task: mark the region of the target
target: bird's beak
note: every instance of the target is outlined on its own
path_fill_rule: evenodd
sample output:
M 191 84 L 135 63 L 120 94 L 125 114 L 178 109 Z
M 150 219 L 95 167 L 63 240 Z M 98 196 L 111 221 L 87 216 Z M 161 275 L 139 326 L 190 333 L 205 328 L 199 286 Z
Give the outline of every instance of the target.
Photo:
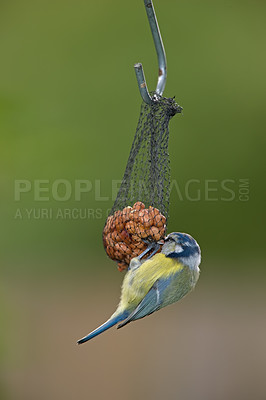
M 157 244 L 162 245 L 164 244 L 164 240 L 162 239 L 158 241 L 157 240 Z

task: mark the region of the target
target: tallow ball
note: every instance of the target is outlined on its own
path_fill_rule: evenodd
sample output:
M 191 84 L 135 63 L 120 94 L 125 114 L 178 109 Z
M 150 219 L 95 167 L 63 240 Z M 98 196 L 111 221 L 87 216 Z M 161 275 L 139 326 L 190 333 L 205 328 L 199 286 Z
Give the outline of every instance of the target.
M 117 262 L 119 271 L 127 269 L 132 258 L 139 256 L 147 247 L 147 244 L 142 240 L 146 240 L 149 242 L 156 242 L 164 238 L 166 230 L 166 218 L 162 215 L 158 209 L 151 206 L 147 209 L 143 203 L 139 201 L 131 207 L 129 206 L 117 211 L 108 217 L 103 232 L 103 242 L 107 255 L 113 260 Z

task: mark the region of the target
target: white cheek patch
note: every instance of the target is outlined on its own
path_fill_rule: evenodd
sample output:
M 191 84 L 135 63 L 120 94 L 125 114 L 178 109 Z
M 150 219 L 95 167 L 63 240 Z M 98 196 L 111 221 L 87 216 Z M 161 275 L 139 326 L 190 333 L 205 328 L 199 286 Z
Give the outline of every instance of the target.
M 176 244 L 175 247 L 175 251 L 176 253 L 180 253 L 184 250 L 183 249 L 180 245 Z

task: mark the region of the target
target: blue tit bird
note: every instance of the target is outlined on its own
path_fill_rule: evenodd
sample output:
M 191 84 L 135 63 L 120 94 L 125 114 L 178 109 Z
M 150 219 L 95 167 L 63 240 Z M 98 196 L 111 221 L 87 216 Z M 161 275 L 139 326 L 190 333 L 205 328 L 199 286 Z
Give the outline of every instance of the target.
M 187 234 L 174 232 L 168 235 L 164 240 L 161 252 L 154 255 L 149 259 L 141 261 L 142 255 L 131 260 L 128 271 L 125 276 L 123 281 L 120 301 L 115 313 L 102 325 L 77 342 L 79 344 L 84 343 L 115 325 L 120 323 L 116 328 L 121 328 L 130 322 L 140 319 L 157 311 L 166 306 L 178 301 L 191 291 L 195 286 L 198 280 L 200 271 L 199 267 L 201 260 L 201 253 L 200 248 L 194 238 Z

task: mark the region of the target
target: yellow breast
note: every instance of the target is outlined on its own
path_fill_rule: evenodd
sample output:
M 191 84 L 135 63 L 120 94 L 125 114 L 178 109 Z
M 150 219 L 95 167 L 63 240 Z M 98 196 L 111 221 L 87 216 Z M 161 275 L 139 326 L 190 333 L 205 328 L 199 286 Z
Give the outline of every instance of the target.
M 152 257 L 152 259 L 145 261 L 138 269 L 134 270 L 129 270 L 125 277 L 123 282 L 122 289 L 121 300 L 119 305 L 119 309 L 135 308 L 148 292 L 153 285 L 157 280 L 161 278 L 165 279 L 183 269 L 183 265 L 181 264 L 175 259 L 170 258 L 161 253 L 159 253 Z

